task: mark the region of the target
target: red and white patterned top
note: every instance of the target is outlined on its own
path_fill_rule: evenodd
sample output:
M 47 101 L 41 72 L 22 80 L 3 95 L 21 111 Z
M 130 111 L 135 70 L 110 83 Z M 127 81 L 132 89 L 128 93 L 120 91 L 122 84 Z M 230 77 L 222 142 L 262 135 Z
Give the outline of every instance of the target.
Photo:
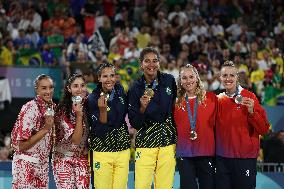
M 56 124 L 56 132 L 55 151 L 68 156 L 69 157 L 77 158 L 87 154 L 87 150 L 88 148 L 87 144 L 88 134 L 88 129 L 86 124 L 85 113 L 83 115 L 83 135 L 80 144 L 78 145 L 71 142 L 71 137 L 74 132 L 76 123 L 76 118 L 75 113 L 73 110 L 70 115 L 70 119 L 64 114 L 60 114 L 63 115 L 59 118 L 60 120 L 59 124 Z
M 50 154 L 51 149 L 51 145 L 52 129 L 39 141 L 33 146 L 29 149 L 23 151 L 19 150 L 19 141 L 23 141 L 28 139 L 35 134 L 44 127 L 44 115 L 47 107 L 47 103 L 44 100 L 37 96 L 36 98 L 26 103 L 22 108 L 19 114 L 11 134 L 12 142 L 12 146 L 15 150 L 14 157 L 21 154 L 31 156 L 35 158 L 39 159 L 40 163 L 44 163 L 48 162 L 48 158 Z M 54 109 L 55 104 L 52 104 Z

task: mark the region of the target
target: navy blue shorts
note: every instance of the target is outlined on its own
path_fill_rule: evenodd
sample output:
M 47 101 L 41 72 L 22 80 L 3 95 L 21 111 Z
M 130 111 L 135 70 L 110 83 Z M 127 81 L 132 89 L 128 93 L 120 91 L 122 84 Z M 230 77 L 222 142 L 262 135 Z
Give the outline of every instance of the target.
M 177 158 L 177 164 L 180 176 L 180 189 L 213 189 L 215 188 L 214 179 L 214 161 L 212 157 L 185 157 L 181 158 Z
M 221 189 L 254 189 L 256 186 L 256 173 L 257 175 L 256 166 L 257 160 L 254 158 L 226 158 L 218 156 L 216 158 L 216 188 Z

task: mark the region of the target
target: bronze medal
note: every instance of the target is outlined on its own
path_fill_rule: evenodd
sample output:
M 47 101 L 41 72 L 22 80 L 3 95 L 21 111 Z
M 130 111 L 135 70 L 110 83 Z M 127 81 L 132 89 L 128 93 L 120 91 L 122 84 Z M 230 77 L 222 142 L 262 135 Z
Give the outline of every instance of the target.
M 196 140 L 197 139 L 197 135 L 196 131 L 192 130 L 191 132 L 190 130 L 190 139 L 192 140 Z

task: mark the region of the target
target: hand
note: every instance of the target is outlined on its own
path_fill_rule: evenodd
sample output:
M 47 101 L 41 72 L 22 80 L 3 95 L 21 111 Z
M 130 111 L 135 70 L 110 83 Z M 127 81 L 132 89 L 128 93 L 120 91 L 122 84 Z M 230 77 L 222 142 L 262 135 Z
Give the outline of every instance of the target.
M 72 106 L 73 110 L 75 111 L 76 115 L 82 115 L 83 109 L 83 107 L 81 103 L 74 103 Z
M 44 119 L 45 125 L 44 129 L 48 130 L 51 129 L 54 124 L 54 117 L 50 115 L 46 116 L 45 117 L 45 121 Z
M 244 97 L 243 97 L 242 101 L 242 105 L 243 105 L 247 106 L 248 110 L 248 111 L 251 115 L 254 111 L 254 100 L 250 98 Z
M 144 113 L 150 101 L 150 97 L 149 97 L 145 95 L 143 95 L 140 99 L 140 112 L 143 113 Z
M 106 111 L 107 109 L 107 103 L 106 99 L 104 95 L 102 95 L 98 100 L 98 106 L 100 111 Z

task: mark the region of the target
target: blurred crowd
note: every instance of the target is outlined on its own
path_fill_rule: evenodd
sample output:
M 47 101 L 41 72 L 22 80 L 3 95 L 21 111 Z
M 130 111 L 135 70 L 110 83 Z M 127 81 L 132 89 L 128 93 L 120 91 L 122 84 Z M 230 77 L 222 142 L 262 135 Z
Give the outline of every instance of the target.
M 198 69 L 207 90 L 218 92 L 223 89 L 219 79 L 219 73 L 220 67 L 225 60 L 233 60 L 239 69 L 241 85 L 254 92 L 265 105 L 284 105 L 284 79 L 284 63 L 283 59 L 284 45 L 284 2 L 280 0 L 210 0 L 206 1 L 196 0 L 62 0 L 17 0 L 13 1 L 0 0 L 0 64 L 6 66 L 34 66 L 61 67 L 65 78 L 73 72 L 80 72 L 85 75 L 90 92 L 96 85 L 96 68 L 102 63 L 107 61 L 114 64 L 117 68 L 120 80 L 126 91 L 133 80 L 139 76 L 139 63 L 138 59 L 141 49 L 147 46 L 152 46 L 157 48 L 161 54 L 161 70 L 171 74 L 177 79 L 180 66 L 189 63 L 193 65 Z M 0 154 L 6 153 L 4 146 Z

